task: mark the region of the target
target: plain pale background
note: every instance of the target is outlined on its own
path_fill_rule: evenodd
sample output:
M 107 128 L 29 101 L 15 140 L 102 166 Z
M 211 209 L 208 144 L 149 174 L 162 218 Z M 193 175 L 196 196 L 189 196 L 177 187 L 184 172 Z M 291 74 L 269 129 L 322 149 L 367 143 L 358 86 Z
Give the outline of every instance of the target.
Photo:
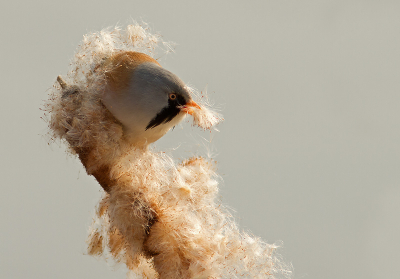
M 283 241 L 284 247 L 279 250 L 286 262 L 294 264 L 294 278 L 386 278 L 399 278 L 400 270 L 400 117 L 400 1 L 315 0 L 211 1 L 4 1 L 0 4 L 1 54 L 1 123 L 0 278 L 125 278 L 125 267 L 112 267 L 85 254 L 85 241 L 94 209 L 101 195 L 100 188 L 94 179 L 88 176 L 76 158 L 66 155 L 64 145 L 48 145 L 46 124 L 40 117 L 44 114 L 40 109 L 57 75 L 67 73 L 70 59 L 84 34 L 110 26 L 130 24 L 132 19 L 149 23 L 153 31 L 162 35 L 164 40 L 176 42 L 175 53 L 161 57 L 161 64 L 201 91 L 205 88 L 226 119 L 217 132 L 208 133 L 186 124 L 177 127 L 156 145 L 160 151 L 180 147 L 172 153 L 178 160 L 212 151 L 223 180 L 220 186 L 222 202 L 233 209 L 240 226 L 270 243 Z

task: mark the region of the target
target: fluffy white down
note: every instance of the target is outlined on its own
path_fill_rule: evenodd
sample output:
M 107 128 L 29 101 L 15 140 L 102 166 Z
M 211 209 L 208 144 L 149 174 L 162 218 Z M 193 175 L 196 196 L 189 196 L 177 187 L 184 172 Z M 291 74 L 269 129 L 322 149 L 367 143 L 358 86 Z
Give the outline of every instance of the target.
M 159 44 L 159 37 L 149 33 L 145 26 L 134 24 L 123 30 L 117 28 L 109 29 L 86 35 L 73 60 L 71 70 L 65 78 L 66 83 L 72 88 L 78 88 L 81 93 L 74 99 L 68 100 L 62 97 L 62 89 L 56 84 L 46 108 L 51 117 L 49 124 L 53 137 L 65 140 L 73 152 L 79 154 L 79 150 L 89 146 L 94 150 L 91 154 L 91 163 L 85 166 L 89 175 L 104 165 L 110 165 L 110 178 L 117 181 L 100 202 L 88 237 L 88 248 L 89 254 L 125 263 L 131 272 L 130 276 L 137 278 L 284 278 L 291 276 L 290 268 L 281 263 L 275 252 L 277 246 L 267 244 L 258 238 L 239 231 L 232 217 L 216 197 L 218 192 L 218 177 L 214 171 L 214 163 L 203 158 L 191 158 L 179 164 L 163 153 L 155 152 L 151 149 L 137 149 L 124 141 L 121 128 L 117 123 L 107 120 L 106 111 L 99 102 L 99 97 L 104 87 L 104 71 L 99 70 L 106 59 L 118 51 L 139 51 L 152 56 Z M 204 105 L 201 99 L 196 101 L 203 108 L 193 113 L 194 123 L 207 130 L 223 119 Z M 150 218 L 157 218 L 147 233 L 146 227 Z

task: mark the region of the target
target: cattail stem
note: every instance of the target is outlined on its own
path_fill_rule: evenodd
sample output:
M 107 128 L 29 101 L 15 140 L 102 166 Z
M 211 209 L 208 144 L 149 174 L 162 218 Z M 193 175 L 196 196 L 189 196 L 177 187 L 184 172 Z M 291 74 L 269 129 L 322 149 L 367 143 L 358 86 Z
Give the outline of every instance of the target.
M 57 78 L 58 83 L 59 83 L 62 88 L 62 89 L 66 89 L 68 87 L 66 83 L 63 78 L 59 75 Z
M 110 178 L 111 177 L 110 173 L 111 167 L 107 165 L 103 165 L 103 166 L 91 172 L 92 173 L 86 172 L 90 175 L 93 175 L 105 192 L 110 193 L 112 185 L 114 185 L 116 181 Z M 89 157 L 88 154 L 92 151 L 88 148 L 74 148 L 75 152 L 77 153 L 79 158 L 86 170 L 88 170 L 88 167 L 90 164 L 88 157 Z
M 71 151 L 78 156 L 89 175 L 93 175 L 106 193 L 100 204 L 89 239 L 89 254 L 100 255 L 104 252 L 118 262 L 124 262 L 131 271 L 144 278 L 172 279 L 177 278 L 235 278 L 239 277 L 254 278 L 277 278 L 274 274 L 290 275 L 290 271 L 273 255 L 277 245 L 269 245 L 258 239 L 240 231 L 227 210 L 218 201 L 218 182 L 213 163 L 201 158 L 193 158 L 180 164 L 175 164 L 173 160 L 166 155 L 136 146 L 126 138 L 123 126 L 102 103 L 102 95 L 108 84 L 107 73 L 115 68 L 125 76 L 126 67 L 107 63 L 109 57 L 124 52 L 148 51 L 154 48 L 157 38 L 138 25 L 130 25 L 124 30 L 104 31 L 87 35 L 75 56 L 70 73 L 66 77 L 57 76 L 58 85 L 53 87 L 47 110 L 51 115 L 49 126 L 54 137 L 65 140 L 69 145 Z M 194 124 L 208 130 L 220 121 L 221 117 L 205 107 L 193 111 Z

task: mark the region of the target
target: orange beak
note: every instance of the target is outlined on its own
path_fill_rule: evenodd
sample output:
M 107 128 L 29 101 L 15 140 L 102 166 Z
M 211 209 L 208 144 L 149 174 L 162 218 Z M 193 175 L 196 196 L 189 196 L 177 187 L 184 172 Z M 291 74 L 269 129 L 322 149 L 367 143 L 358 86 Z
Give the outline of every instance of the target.
M 187 104 L 183 106 L 181 110 L 182 111 L 188 114 L 193 115 L 193 108 L 200 109 L 202 108 L 196 103 L 192 100 L 190 100 L 190 101 L 186 103 Z

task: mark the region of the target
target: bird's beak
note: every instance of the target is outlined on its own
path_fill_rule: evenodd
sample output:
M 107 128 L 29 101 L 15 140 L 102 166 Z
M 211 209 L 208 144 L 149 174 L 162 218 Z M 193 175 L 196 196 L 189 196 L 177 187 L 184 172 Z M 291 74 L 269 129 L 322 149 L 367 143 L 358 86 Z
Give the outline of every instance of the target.
M 196 103 L 192 100 L 190 100 L 190 101 L 185 104 L 187 105 L 185 105 L 181 108 L 181 112 L 182 111 L 188 114 L 193 115 L 193 112 L 194 114 L 193 108 L 200 109 L 202 108 Z

